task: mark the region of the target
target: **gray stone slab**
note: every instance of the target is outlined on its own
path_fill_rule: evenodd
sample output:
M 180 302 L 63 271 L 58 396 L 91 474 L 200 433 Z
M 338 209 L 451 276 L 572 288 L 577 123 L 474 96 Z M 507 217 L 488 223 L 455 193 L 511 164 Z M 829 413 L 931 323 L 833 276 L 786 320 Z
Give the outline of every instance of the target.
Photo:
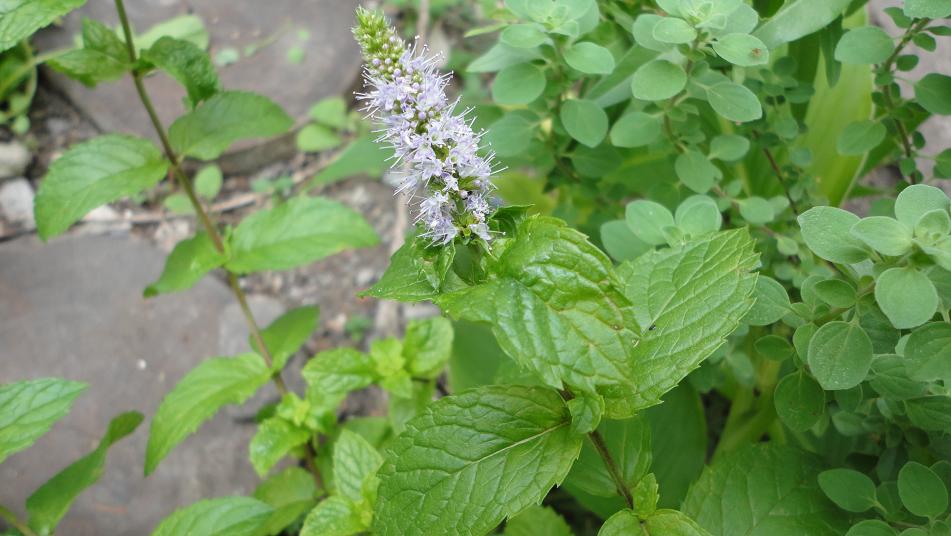
M 292 117 L 302 118 L 313 103 L 321 98 L 346 92 L 353 86 L 360 69 L 359 51 L 350 33 L 357 0 L 203 0 L 199 2 L 184 0 L 138 0 L 126 3 L 129 19 L 141 31 L 176 16 L 193 13 L 203 20 L 211 36 L 211 53 L 230 48 L 242 51 L 247 46 L 268 42 L 252 55 L 218 69 L 224 88 L 254 91 L 275 99 Z M 102 130 L 127 132 L 156 139 L 129 77 L 91 89 L 48 70 L 48 79 Z M 65 17 L 61 26 L 41 31 L 34 40 L 39 48 L 46 51 L 72 45 L 74 37 L 80 32 L 82 17 L 90 17 L 110 25 L 118 24 L 113 0 L 89 0 L 85 6 Z M 286 137 L 280 143 L 244 144 L 223 161 L 223 167 L 231 171 L 248 170 L 287 155 L 293 148 L 290 138 Z M 182 98 L 185 94 L 175 81 L 163 75 L 147 78 L 146 84 L 160 116 L 166 126 L 183 111 Z M 300 46 L 305 53 L 299 63 L 290 62 L 286 53 L 293 46 Z M 309 35 L 302 40 L 301 30 Z
M 111 449 L 107 468 L 101 481 L 81 496 L 61 525 L 58 534 L 84 536 L 149 534 L 156 523 L 177 508 L 208 497 L 251 493 L 258 479 L 246 458 L 247 445 L 255 430 L 250 421 L 262 400 L 277 398 L 273 387 L 266 386 L 256 400 L 242 407 L 228 407 L 172 452 L 149 478 L 142 477 L 149 420 L 165 393 L 201 359 L 235 349 L 233 339 L 247 340 L 242 318 L 233 309 L 233 299 L 223 283 L 208 277 L 188 292 L 143 300 L 140 290 L 158 275 L 163 265 L 163 253 L 127 235 L 114 236 L 68 236 L 44 245 L 31 238 L 0 245 L 0 383 L 54 375 L 91 384 L 70 413 L 30 449 L 13 455 L 0 466 L 0 503 L 23 513 L 24 499 L 38 486 L 68 464 L 93 448 L 113 416 L 128 409 L 145 413 L 147 420 L 134 434 Z M 262 316 L 276 316 L 280 311 L 271 300 L 254 299 Z

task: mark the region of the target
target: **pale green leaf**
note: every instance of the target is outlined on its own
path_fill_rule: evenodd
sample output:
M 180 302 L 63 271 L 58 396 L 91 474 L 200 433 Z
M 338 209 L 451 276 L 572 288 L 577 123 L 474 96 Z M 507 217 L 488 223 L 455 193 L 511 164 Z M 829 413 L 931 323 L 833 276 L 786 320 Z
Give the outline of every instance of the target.
M 506 67 L 497 74 L 491 86 L 492 99 L 498 104 L 513 105 L 530 103 L 540 96 L 546 85 L 546 78 L 542 69 L 530 63 L 522 63 Z
M 645 146 L 655 141 L 662 135 L 662 119 L 657 116 L 637 111 L 621 116 L 610 129 L 610 140 L 612 145 L 625 148 Z
M 783 4 L 782 8 L 756 30 L 753 35 L 763 41 L 770 50 L 822 29 L 842 14 L 850 4 L 850 0 L 791 0 Z
M 715 84 L 707 89 L 707 99 L 714 111 L 721 116 L 731 121 L 740 122 L 747 122 L 759 119 L 762 115 L 762 108 L 758 99 L 754 93 L 744 86 L 731 81 L 724 81 Z
M 339 96 L 334 96 L 322 99 L 313 105 L 309 110 L 308 115 L 317 122 L 323 125 L 337 129 L 345 128 L 348 122 L 347 113 L 347 105 L 343 98 Z
M 185 87 L 190 105 L 194 106 L 201 102 L 210 98 L 221 89 L 216 70 L 207 53 L 192 42 L 167 36 L 163 36 L 150 47 L 142 52 L 142 59 L 154 65 L 165 72 Z
M 295 448 L 305 443 L 310 439 L 311 433 L 306 429 L 298 426 L 280 417 L 275 416 L 266 419 L 259 424 L 256 432 L 249 445 L 249 458 L 253 467 L 259 476 L 265 476 L 275 464 Z
M 403 343 L 403 355 L 406 360 L 406 369 L 415 377 L 433 378 L 439 375 L 448 361 L 451 354 L 454 334 L 451 322 L 442 316 L 421 320 L 411 320 L 407 325 Z
M 678 94 L 686 85 L 687 77 L 682 67 L 667 60 L 658 59 L 647 63 L 638 68 L 631 80 L 631 87 L 632 93 L 636 98 L 649 101 L 656 101 L 668 99 Z
M 833 207 L 820 206 L 812 208 L 801 214 L 798 219 L 803 238 L 807 245 L 815 254 L 824 259 L 833 262 L 845 264 L 857 263 L 869 257 L 862 242 L 850 233 L 851 228 L 860 221 L 858 216 L 844 210 Z
M 375 494 L 376 482 L 376 473 L 384 461 L 380 455 L 367 441 L 357 434 L 344 429 L 334 444 L 333 457 L 333 472 L 335 489 L 336 493 L 354 502 L 359 502 L 367 491 Z
M 897 329 L 907 329 L 916 327 L 930 320 L 937 310 L 939 302 L 937 292 L 933 283 L 924 273 L 913 267 L 894 267 L 884 271 L 877 279 L 875 289 L 875 299 L 882 311 Z
M 583 73 L 589 74 L 602 75 L 610 74 L 615 69 L 615 61 L 610 51 L 606 47 L 589 42 L 582 42 L 571 45 L 564 53 L 564 58 L 566 63 L 571 67 Z
M 572 99 L 564 102 L 561 107 L 559 117 L 569 135 L 583 144 L 593 148 L 599 145 L 607 133 L 608 127 L 608 118 L 606 113 L 593 101 L 582 99 Z
M 305 306 L 290 310 L 279 317 L 261 332 L 264 343 L 273 361 L 272 369 L 276 371 L 282 370 L 288 359 L 307 342 L 317 326 L 319 314 L 319 308 L 315 306 Z M 258 352 L 262 351 L 253 337 L 249 337 L 249 345 Z
M 904 355 L 907 362 L 906 370 L 910 379 L 926 382 L 941 380 L 951 385 L 951 324 L 943 322 L 938 322 L 923 326 L 913 331 L 908 338 L 905 345 Z
M 869 216 L 855 223 L 850 230 L 850 234 L 863 242 L 876 251 L 887 256 L 901 256 L 908 252 L 913 245 L 911 228 L 892 218 L 881 216 Z
M 895 47 L 891 37 L 883 30 L 876 26 L 862 26 L 848 31 L 840 39 L 835 48 L 834 56 L 837 61 L 849 64 L 874 64 L 881 63 L 888 59 Z
M 218 252 L 207 233 L 199 232 L 196 236 L 183 240 L 177 244 L 167 258 L 165 266 L 159 279 L 144 289 L 144 296 L 147 297 L 189 289 L 210 271 L 223 265 L 226 259 L 225 255 Z
M 769 52 L 765 44 L 757 38 L 751 35 L 740 33 L 731 33 L 716 40 L 713 45 L 714 51 L 722 58 L 735 65 L 746 67 L 768 64 L 769 60 Z
M 261 530 L 261 534 L 269 536 L 275 536 L 309 511 L 317 504 L 315 498 L 318 490 L 314 480 L 314 476 L 302 468 L 294 465 L 272 475 L 255 489 L 253 497 L 271 506 L 274 510 Z
M 247 497 L 225 497 L 201 501 L 179 510 L 161 522 L 152 533 L 153 536 L 256 536 L 274 511 L 270 506 L 258 500 Z
M 535 536 L 539 535 L 552 536 L 572 536 L 573 532 L 564 519 L 550 507 L 531 506 L 507 522 L 503 536 Z
M 674 217 L 666 207 L 653 201 L 645 200 L 636 200 L 627 205 L 625 213 L 625 219 L 629 228 L 637 238 L 646 243 L 653 246 L 666 244 L 668 235 L 666 230 L 675 225 Z
M 0 386 L 0 463 L 10 455 L 28 447 L 48 431 L 53 424 L 68 413 L 74 400 L 87 388 L 86 384 L 53 378 L 45 378 L 11 383 Z
M 837 139 L 837 150 L 840 154 L 853 156 L 857 155 L 861 155 L 874 149 L 884 140 L 887 134 L 887 128 L 880 122 L 872 120 L 864 120 L 847 124 Z
M 788 294 L 783 286 L 776 280 L 767 276 L 760 275 L 757 279 L 754 295 L 755 301 L 749 312 L 743 320 L 747 324 L 755 326 L 763 326 L 775 323 L 791 311 L 791 306 Z
M 921 217 L 932 210 L 942 210 L 947 211 L 951 202 L 948 197 L 941 189 L 929 185 L 917 184 L 908 187 L 901 191 L 896 199 L 894 209 L 896 218 L 910 229 L 914 229 Z
M 827 390 L 839 390 L 852 388 L 864 381 L 870 369 L 872 358 L 872 344 L 866 332 L 858 324 L 839 321 L 832 321 L 820 327 L 810 341 L 808 349 L 808 362 L 812 372 L 822 387 Z
M 915 96 L 918 103 L 930 113 L 938 115 L 951 115 L 951 76 L 946 75 L 939 73 L 928 73 L 915 84 Z
M 35 31 L 46 26 L 75 9 L 83 5 L 86 0 L 9 0 L 2 5 L 2 17 L 0 17 L 0 53 L 16 45 L 22 40 L 31 36 Z
M 695 39 L 697 35 L 697 31 L 684 20 L 676 17 L 664 17 L 655 23 L 652 30 L 652 35 L 653 39 L 661 43 L 674 44 L 684 44 L 689 43 Z
M 300 536 L 348 536 L 364 532 L 367 526 L 356 506 L 346 498 L 338 496 L 331 496 L 318 504 L 307 516 L 301 529 Z

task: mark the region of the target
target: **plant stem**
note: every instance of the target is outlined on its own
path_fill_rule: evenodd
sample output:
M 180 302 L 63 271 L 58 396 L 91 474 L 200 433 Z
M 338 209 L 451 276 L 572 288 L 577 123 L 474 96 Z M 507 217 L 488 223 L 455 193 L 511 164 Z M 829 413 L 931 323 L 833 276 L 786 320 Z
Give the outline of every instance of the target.
M 601 457 L 610 475 L 614 481 L 618 494 L 623 497 L 628 507 L 633 510 L 634 506 L 633 497 L 624 482 L 623 477 L 606 445 L 602 436 L 596 429 L 588 434 L 589 438 Z
M 0 504 L 0 518 L 5 519 L 15 529 L 25 536 L 38 536 L 35 532 L 31 530 L 29 526 L 18 518 L 14 513 Z
M 225 253 L 224 243 L 220 233 L 197 196 L 191 181 L 182 169 L 180 159 L 172 147 L 165 129 L 144 86 L 141 73 L 133 66 L 132 77 L 137 93 L 148 114 L 153 127 L 159 138 L 164 152 L 170 163 L 172 174 L 185 192 L 201 223 L 219 253 Z M 240 287 L 237 276 L 228 270 L 228 282 L 233 294 L 239 303 L 249 330 L 267 366 L 272 369 L 274 361 L 263 339 L 260 329 L 248 304 L 245 293 Z M 123 0 L 114 0 L 123 31 L 130 62 L 134 65 L 137 60 L 137 54 Z M 322 479 L 315 462 L 316 451 L 310 443 L 305 451 L 305 462 L 319 487 L 322 487 Z M 283 396 L 289 392 L 279 369 L 272 372 L 272 379 L 279 393 Z

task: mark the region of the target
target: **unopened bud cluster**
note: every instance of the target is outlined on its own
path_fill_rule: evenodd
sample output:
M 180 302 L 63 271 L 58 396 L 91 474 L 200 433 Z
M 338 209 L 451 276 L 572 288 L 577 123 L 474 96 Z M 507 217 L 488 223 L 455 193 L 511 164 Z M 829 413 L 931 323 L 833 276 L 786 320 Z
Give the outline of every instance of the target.
M 380 14 L 362 9 L 357 12 L 358 25 L 353 32 L 361 46 L 366 63 L 364 78 L 366 92 L 359 95 L 371 117 L 383 126 L 381 140 L 390 144 L 401 167 L 400 190 L 412 193 L 412 202 L 417 208 L 416 222 L 424 226 L 423 236 L 436 244 L 448 244 L 458 236 L 492 239 L 486 221 L 492 210 L 491 156 L 479 156 L 480 133 L 475 133 L 462 113 L 454 113 L 457 102 L 449 103 L 445 90 L 451 75 L 439 73 L 433 57 L 427 57 L 425 48 L 421 51 L 406 46 Z

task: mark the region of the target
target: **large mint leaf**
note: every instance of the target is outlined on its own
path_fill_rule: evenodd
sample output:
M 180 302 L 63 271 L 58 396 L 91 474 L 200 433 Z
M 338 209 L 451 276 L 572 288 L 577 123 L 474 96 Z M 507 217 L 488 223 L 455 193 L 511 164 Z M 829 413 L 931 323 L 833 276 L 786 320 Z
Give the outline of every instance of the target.
M 50 165 L 49 170 L 40 185 L 35 204 L 35 212 L 39 236 L 44 240 L 61 233 L 91 210 L 99 206 L 140 192 L 154 185 L 164 177 L 168 164 L 156 147 L 149 141 L 131 136 L 111 134 L 98 137 L 74 146 Z
M 376 245 L 380 240 L 370 225 L 355 211 L 337 202 L 325 198 L 300 196 L 268 210 L 259 211 L 243 220 L 234 231 L 231 242 L 231 258 L 226 265 L 229 270 L 239 273 L 245 273 L 267 270 L 282 270 L 297 267 L 349 249 Z
M 158 280 L 147 287 L 144 291 L 144 296 L 147 297 L 189 289 L 210 271 L 224 264 L 227 257 L 223 254 L 218 252 L 208 234 L 200 231 L 196 236 L 180 241 L 174 248 L 167 258 L 165 266 Z
M 598 429 L 622 476 L 626 487 L 633 488 L 642 477 L 646 475 L 651 466 L 651 429 L 646 418 L 638 416 L 633 418 L 621 420 L 606 420 L 601 423 Z M 563 486 L 570 491 L 579 490 L 592 495 L 603 497 L 614 497 L 618 492 L 615 483 L 603 460 L 591 441 L 585 440 L 579 459 L 574 463 Z
M 26 507 L 29 514 L 29 525 L 37 534 L 52 534 L 56 526 L 82 491 L 96 483 L 104 472 L 107 452 L 113 444 L 132 433 L 143 420 L 143 415 L 137 412 L 128 412 L 119 415 L 112 420 L 106 433 L 95 450 L 68 466 L 36 490 L 26 501 Z
M 38 30 L 50 24 L 58 18 L 83 5 L 86 0 L 10 0 L 0 4 L 0 53 L 12 47 Z
M 336 493 L 354 502 L 360 502 L 366 493 L 371 495 L 375 494 L 377 485 L 376 474 L 383 462 L 382 457 L 366 440 L 356 433 L 348 430 L 343 430 L 334 445 L 333 458 L 333 474 Z
M 759 444 L 749 446 L 724 456 L 706 468 L 700 478 L 690 489 L 683 505 L 683 511 L 714 536 L 730 536 L 742 534 L 748 536 L 832 536 L 844 534 L 848 520 L 825 496 L 818 484 L 818 473 L 823 469 L 817 457 L 786 446 Z
M 215 95 L 193 110 L 178 118 L 169 128 L 169 140 L 176 153 L 183 156 L 190 156 L 204 160 L 212 160 L 218 157 L 236 141 L 243 139 L 274 136 L 285 132 L 292 126 L 293 121 L 280 106 L 263 96 L 252 93 L 236 91 L 227 91 Z
M 247 497 L 226 497 L 201 501 L 177 511 L 160 523 L 152 533 L 152 536 L 256 536 L 274 510 L 268 505 L 258 500 Z
M 520 364 L 533 370 L 551 387 L 561 388 L 564 383 L 592 393 L 598 385 L 625 384 L 624 389 L 630 391 L 636 388 L 630 381 L 631 362 L 629 351 L 637 342 L 637 336 L 630 326 L 633 320 L 630 303 L 622 293 L 610 259 L 579 232 L 568 227 L 561 221 L 549 218 L 532 218 L 519 225 L 515 239 L 502 253 L 485 283 L 440 296 L 436 301 L 448 314 L 456 318 L 489 323 L 501 347 Z
M 220 84 L 214 67 L 207 53 L 190 41 L 167 36 L 163 36 L 149 48 L 142 52 L 142 59 L 163 70 L 185 87 L 191 106 L 196 105 L 200 102 L 208 99 L 220 90 Z
M 375 534 L 485 534 L 505 519 L 540 501 L 551 488 L 564 478 L 581 449 L 582 436 L 571 434 L 569 411 L 556 391 L 538 387 L 514 386 L 486 386 L 435 401 L 423 414 L 410 421 L 385 455 L 374 519 Z
M 752 271 L 758 263 L 752 240 L 745 229 L 722 232 L 680 247 L 650 252 L 621 267 L 618 272 L 626 284 L 625 293 L 633 304 L 641 337 L 632 351 L 633 366 L 630 376 L 635 387 L 634 395 L 612 388 L 607 393 L 608 416 L 619 418 L 631 415 L 638 410 L 658 403 L 662 395 L 674 387 L 716 349 L 735 328 L 750 308 L 756 276 Z
M 271 372 L 258 354 L 248 353 L 233 357 L 218 357 L 205 360 L 191 371 L 166 395 L 152 420 L 146 453 L 145 474 L 150 474 L 171 450 L 226 404 L 240 404 L 251 396 L 270 379 Z
M 650 469 L 655 475 L 659 484 L 660 499 L 658 505 L 662 508 L 673 508 L 679 506 L 687 492 L 689 486 L 700 474 L 705 464 L 708 444 L 706 418 L 702 401 L 699 395 L 689 382 L 682 382 L 679 386 L 666 394 L 661 404 L 647 410 L 646 415 L 651 427 L 652 458 Z
M 90 87 L 94 86 L 99 82 L 116 80 L 123 76 L 131 68 L 125 43 L 117 36 L 114 30 L 100 23 L 90 19 L 84 19 L 82 25 L 83 46 L 57 56 L 49 61 L 49 66 Z
M 86 389 L 86 384 L 53 378 L 45 378 L 0 385 L 0 462 L 4 461 L 6 457 L 30 446 L 41 436 L 46 433 L 53 424 L 68 413 L 76 397 Z

